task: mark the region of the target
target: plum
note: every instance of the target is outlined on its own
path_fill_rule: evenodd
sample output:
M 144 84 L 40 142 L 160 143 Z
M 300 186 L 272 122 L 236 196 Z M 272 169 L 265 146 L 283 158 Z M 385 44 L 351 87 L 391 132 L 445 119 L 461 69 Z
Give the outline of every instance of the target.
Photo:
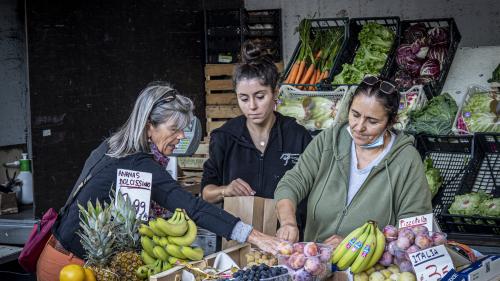
M 415 236 L 413 232 L 410 228 L 404 228 L 400 230 L 399 229 L 398 238 L 399 241 L 399 238 L 404 237 L 408 239 L 410 245 L 414 243 L 414 240 Z
M 308 257 L 304 265 L 304 269 L 313 275 L 321 269 L 321 263 L 318 257 Z
M 406 257 L 409 261 L 410 258 L 409 257 L 410 254 L 417 252 L 421 250 L 417 245 L 413 245 L 409 247 L 406 251 Z
M 293 246 L 293 251 L 296 253 L 304 253 L 304 245 L 306 244 L 302 243 L 294 243 Z
M 393 256 L 388 252 L 384 252 L 382 256 L 378 262 L 382 265 L 385 266 L 390 266 L 393 262 Z
M 396 241 L 396 245 L 399 249 L 404 250 L 408 249 L 413 243 L 410 241 L 408 237 L 404 236 L 400 236 Z
M 293 248 L 292 244 L 289 243 L 285 241 L 283 241 L 278 244 L 278 252 L 283 255 L 291 255 L 293 252 Z
M 413 226 L 411 229 L 415 236 L 419 234 L 429 235 L 429 231 L 427 227 L 423 225 L 419 225 L 417 226 Z
M 296 271 L 292 274 L 292 279 L 295 281 L 312 281 L 313 279 L 313 277 L 309 272 L 302 268 Z
M 404 261 L 402 261 L 399 265 L 400 271 L 403 272 L 413 272 L 413 270 L 414 270 L 412 265 L 410 261 L 406 260 Z
M 428 248 L 432 246 L 433 242 L 433 240 L 427 235 L 423 234 L 419 234 L 415 236 L 415 245 L 419 247 L 419 248 L 423 250 Z
M 309 242 L 305 244 L 304 249 L 304 254 L 307 256 L 317 256 L 318 254 L 318 245 L 316 243 L 312 242 Z
M 397 245 L 397 241 L 393 241 L 389 243 L 388 242 L 387 250 L 390 254 L 394 256 L 396 251 L 400 250 L 400 249 Z
M 329 261 L 331 257 L 333 251 L 332 248 L 328 247 L 320 247 L 320 261 L 325 262 Z
M 439 232 L 435 232 L 432 234 L 432 238 L 434 246 L 446 244 L 447 242 L 447 235 L 445 233 Z
M 398 236 L 398 230 L 395 226 L 389 225 L 388 225 L 384 227 L 383 232 L 383 233 L 385 237 L 387 242 L 390 242 L 396 240 Z
M 287 264 L 293 269 L 298 269 L 303 267 L 306 261 L 306 258 L 304 254 L 296 252 L 297 253 L 294 253 L 289 257 L 288 262 Z

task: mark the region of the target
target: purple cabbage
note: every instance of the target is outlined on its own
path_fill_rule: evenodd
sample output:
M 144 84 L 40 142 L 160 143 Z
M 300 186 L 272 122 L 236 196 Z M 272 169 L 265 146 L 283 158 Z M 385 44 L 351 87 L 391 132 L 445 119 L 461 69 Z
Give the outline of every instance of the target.
M 417 58 L 422 59 L 426 58 L 429 48 L 428 44 L 425 39 L 426 38 L 417 39 L 417 40 L 411 44 L 411 49 L 413 53 Z
M 421 60 L 419 60 L 413 52 L 412 49 L 411 45 L 407 44 L 403 44 L 397 49 L 396 60 L 396 61 L 400 68 L 405 70 L 414 76 L 418 75 L 420 68 L 422 64 Z
M 415 84 L 421 85 L 425 85 L 435 80 L 435 79 L 432 78 L 428 76 L 423 76 L 416 78 L 414 81 Z
M 446 27 L 436 27 L 429 29 L 427 33 L 430 41 L 432 45 L 448 45 L 448 28 Z
M 404 35 L 405 42 L 410 44 L 419 39 L 421 39 L 427 37 L 427 30 L 426 26 L 422 23 L 419 23 L 412 25 L 405 30 Z
M 433 59 L 429 59 L 423 63 L 420 69 L 420 76 L 428 76 L 435 80 L 439 77 L 440 71 L 440 64 L 438 60 Z
M 444 61 L 447 56 L 447 53 L 448 51 L 446 47 L 442 45 L 437 45 L 430 48 L 427 54 L 427 59 L 434 59 L 439 61 L 441 65 L 441 69 Z
M 415 82 L 412 76 L 406 71 L 402 69 L 400 69 L 395 73 L 394 80 L 397 85 L 398 88 L 409 88 L 414 85 L 414 81 Z

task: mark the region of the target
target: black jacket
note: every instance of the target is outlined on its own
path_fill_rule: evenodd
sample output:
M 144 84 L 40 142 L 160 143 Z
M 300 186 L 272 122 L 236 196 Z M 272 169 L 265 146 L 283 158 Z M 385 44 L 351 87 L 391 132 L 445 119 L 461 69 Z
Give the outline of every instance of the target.
M 102 153 L 95 149 L 87 161 L 79 179 L 80 182 L 88 174 L 89 162 L 97 156 L 107 162 L 106 166 L 93 174 L 89 181 L 78 194 L 76 198 L 66 209 L 53 228 L 53 234 L 65 249 L 83 259 L 85 253 L 80 242 L 80 237 L 75 233 L 80 230 L 79 223 L 79 211 L 77 203 L 85 205 L 89 199 L 94 205 L 97 198 L 101 203 L 110 201 L 110 186 L 115 186 L 117 169 L 126 169 L 152 173 L 152 187 L 151 198 L 170 211 L 180 208 L 186 209 L 189 216 L 200 226 L 229 239 L 235 224 L 240 220 L 219 208 L 206 202 L 199 198 L 195 197 L 181 187 L 162 166 L 155 162 L 151 154 L 141 153 L 121 158 L 111 158 L 107 156 L 102 157 Z
M 312 138 L 309 132 L 302 126 L 296 123 L 295 119 L 275 112 L 276 121 L 271 130 L 267 146 L 263 154 L 256 148 L 252 140 L 246 124 L 246 119 L 243 115 L 227 121 L 223 126 L 213 131 L 210 139 L 209 158 L 204 164 L 201 186 L 202 191 L 206 185 L 213 184 L 218 186 L 227 185 L 235 179 L 240 178 L 247 182 L 256 192 L 255 196 L 267 198 L 273 198 L 278 183 L 284 174 L 294 166 L 300 155 L 308 145 Z M 307 205 L 307 199 L 300 203 L 297 213 L 297 221 L 301 231 L 305 224 Z

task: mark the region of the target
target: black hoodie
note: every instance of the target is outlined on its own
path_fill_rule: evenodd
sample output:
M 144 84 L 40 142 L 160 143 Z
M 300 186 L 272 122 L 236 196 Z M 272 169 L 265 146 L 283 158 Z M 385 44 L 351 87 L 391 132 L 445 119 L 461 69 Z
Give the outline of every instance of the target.
M 267 146 L 263 154 L 256 148 L 252 140 L 246 124 L 246 119 L 243 115 L 230 120 L 221 127 L 213 131 L 210 136 L 209 159 L 204 163 L 203 176 L 201 184 L 202 191 L 205 186 L 212 184 L 219 186 L 230 184 L 233 180 L 240 178 L 249 184 L 256 193 L 255 196 L 267 198 L 273 198 L 276 187 L 283 175 L 294 166 L 301 154 L 312 139 L 310 133 L 302 126 L 296 123 L 295 119 L 275 112 L 276 121 L 271 130 Z M 305 210 L 303 206 L 298 208 Z

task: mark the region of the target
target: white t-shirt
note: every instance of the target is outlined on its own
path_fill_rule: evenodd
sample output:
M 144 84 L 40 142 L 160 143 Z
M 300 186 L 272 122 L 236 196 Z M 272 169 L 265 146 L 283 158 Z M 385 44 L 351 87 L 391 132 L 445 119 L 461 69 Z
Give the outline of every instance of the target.
M 352 141 L 351 148 L 351 158 L 349 186 L 347 202 L 348 205 L 359 190 L 361 186 L 365 181 L 373 167 L 379 164 L 382 159 L 384 158 L 391 148 L 396 138 L 395 134 L 391 132 L 391 139 L 388 145 L 384 149 L 369 165 L 362 169 L 358 169 L 358 162 L 356 154 L 354 141 Z

